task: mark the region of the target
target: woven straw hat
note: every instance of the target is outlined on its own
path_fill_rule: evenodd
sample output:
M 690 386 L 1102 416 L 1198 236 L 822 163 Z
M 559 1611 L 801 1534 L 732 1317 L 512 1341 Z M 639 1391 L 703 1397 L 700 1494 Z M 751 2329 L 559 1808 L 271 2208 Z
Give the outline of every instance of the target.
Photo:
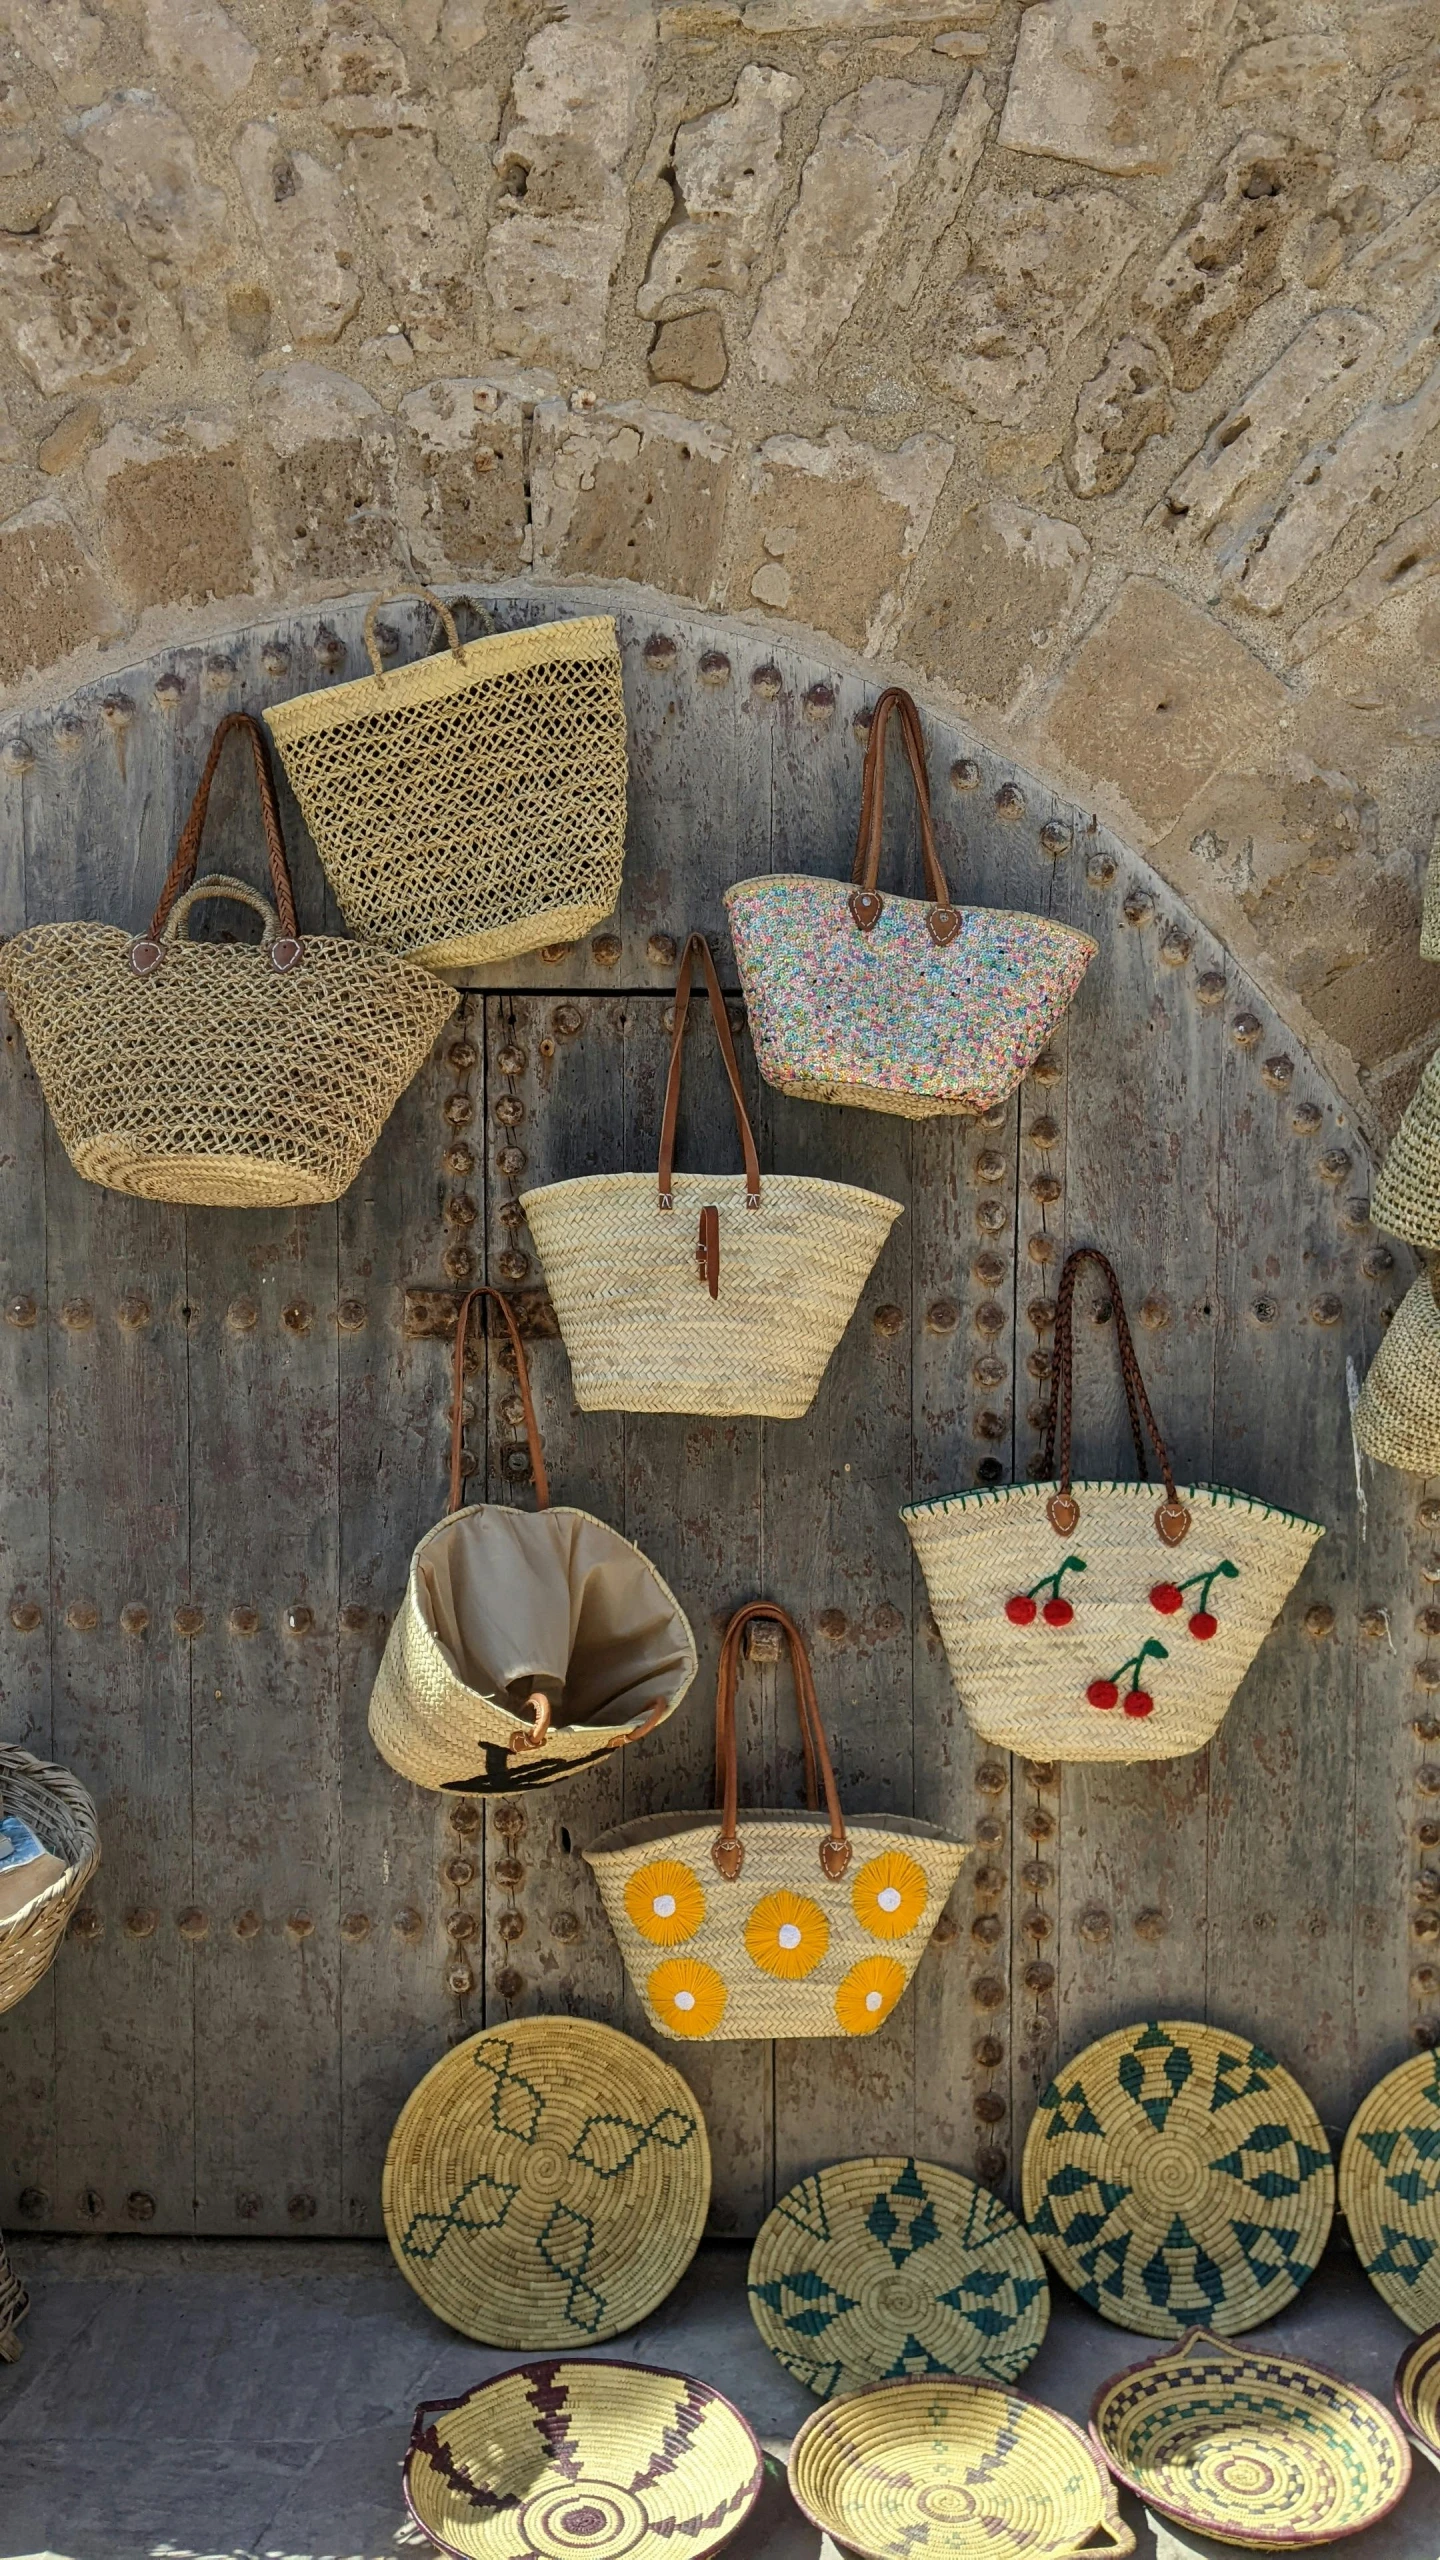
M 1440 2326 L 1436 2326 L 1408 2345 L 1397 2366 L 1393 2383 L 1393 2399 L 1408 2432 L 1440 2468 Z
M 382 2206 L 388 2239 L 402 2273 L 430 2308 L 462 2333 L 493 2345 L 539 2350 L 598 2344 L 641 2321 L 670 2293 L 690 2262 L 704 2227 L 711 2186 L 710 2147 L 699 2105 L 676 2069 L 618 2031 L 585 2019 L 537 2017 L 484 2031 L 453 2048 L 419 2083 L 398 2118 L 383 2169 Z
M 1422 1274 L 1408 1291 L 1382 1339 L 1366 1377 L 1354 1413 L 1354 1431 L 1359 1447 L 1374 1460 L 1414 1474 L 1440 1473 L 1440 1311 L 1432 1278 Z
M 96 1808 L 86 1789 L 68 1772 L 9 1744 L 0 1747 L 0 1810 L 21 1816 L 49 1853 L 65 1861 L 65 1872 L 11 1921 L 0 1923 L 0 2013 L 14 2006 L 39 1982 L 55 1958 L 67 1927 L 101 1858 Z
M 1426 2050 L 1385 2075 L 1362 2100 L 1348 2128 L 1342 2150 L 1339 2178 L 1339 2201 L 1360 2263 L 1378 2292 L 1410 2329 L 1422 2332 L 1440 2321 L 1440 2193 L 1436 2189 L 1435 2164 L 1440 2145 L 1440 2054 Z

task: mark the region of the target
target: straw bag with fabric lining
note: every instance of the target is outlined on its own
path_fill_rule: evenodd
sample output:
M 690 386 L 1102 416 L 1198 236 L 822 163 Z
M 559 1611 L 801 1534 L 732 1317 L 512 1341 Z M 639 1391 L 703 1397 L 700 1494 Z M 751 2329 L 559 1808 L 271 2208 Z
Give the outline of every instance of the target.
M 17 1746 L 0 1744 L 0 1796 L 6 1813 L 19 1815 L 39 1839 L 48 1855 L 63 1862 L 61 1874 L 45 1869 L 52 1879 L 0 1926 L 0 2013 L 14 2006 L 36 1986 L 55 1959 L 69 1923 L 101 1858 L 96 1806 L 84 1787 L 66 1770 L 40 1760 Z
M 264 714 L 343 912 L 351 929 L 434 970 L 486 965 L 556 942 L 578 939 L 613 913 L 620 895 L 626 812 L 626 729 L 618 642 L 613 618 L 596 616 L 498 634 L 462 645 L 452 613 L 429 589 L 417 586 L 375 599 L 363 628 L 371 675 L 274 706 Z M 380 607 L 404 594 L 423 597 L 444 624 L 448 651 L 385 671 L 373 628 Z
M 1414 1281 L 1383 1336 L 1364 1381 L 1353 1417 L 1354 1436 L 1361 1450 L 1373 1460 L 1419 1476 L 1440 1473 L 1440 1304 L 1436 1304 L 1440 1269 L 1435 1266 Z
M 571 1363 L 579 1409 L 797 1418 L 807 1411 L 901 1204 L 848 1185 L 796 1175 L 761 1175 L 724 1001 L 708 945 L 699 933 L 690 935 L 680 962 L 656 1178 L 638 1173 L 600 1174 L 557 1183 L 521 1196 Z M 676 1174 L 673 1169 L 683 1046 L 693 967 L 702 968 L 743 1149 L 744 1175 Z
M 980 1489 L 905 1508 L 901 1514 L 918 1554 L 955 1682 L 973 1724 L 987 1742 L 1045 1760 L 1148 1761 L 1195 1752 L 1208 1742 L 1324 1529 L 1316 1523 L 1225 1487 L 1177 1483 L 1142 1381 L 1115 1273 L 1103 1253 L 1084 1245 L 1067 1255 L 1059 1287 L 1050 1403 L 1040 1481 Z M 1139 1483 L 1071 1479 L 1073 1300 L 1078 1271 L 1089 1260 L 1102 1273 L 1113 1314 Z M 1164 1497 L 1157 1507 L 1145 1445 L 1147 1433 L 1164 1482 Z M 1058 1412 L 1061 1472 L 1053 1477 Z
M 912 697 L 890 687 L 874 706 L 865 756 L 859 831 L 850 889 L 833 879 L 791 874 L 750 879 L 727 890 L 725 901 L 761 1070 L 768 1083 L 795 1096 L 917 1118 L 981 1113 L 1006 1099 L 1027 1072 L 1072 998 L 1098 945 L 1086 934 L 1035 914 L 953 906 L 934 838 L 923 731 Z M 913 777 L 929 902 L 880 895 L 878 879 L 884 820 L 884 759 L 893 712 Z
M 339 937 L 300 936 L 264 735 L 249 714 L 231 713 L 218 724 L 177 852 L 147 934 L 138 938 L 108 924 L 60 923 L 25 929 L 0 950 L 0 972 L 61 1139 L 80 1176 L 123 1193 L 193 1205 L 275 1207 L 327 1202 L 345 1191 L 372 1150 L 395 1103 L 422 1065 L 457 998 L 421 969 Z M 212 781 L 225 741 L 233 731 L 248 737 L 258 786 L 275 905 L 244 882 L 216 872 L 195 878 Z M 191 943 L 183 929 L 195 905 L 215 898 L 244 903 L 262 918 L 261 943 Z
M 523 1342 L 511 1308 L 501 1292 L 480 1287 L 467 1293 L 456 1315 L 448 1513 L 415 1550 L 404 1600 L 391 1627 L 370 1702 L 369 1732 L 386 1761 L 413 1784 L 465 1793 L 506 1793 L 556 1782 L 653 1730 L 675 1710 L 698 1667 L 692 1630 L 672 1593 L 639 1550 L 589 1513 L 551 1503 Z M 537 1503 L 533 1515 L 490 1503 L 461 1508 L 466 1339 L 471 1308 L 481 1299 L 492 1299 L 504 1319 L 513 1352 Z
M 881 1814 L 848 1822 L 842 1814 L 804 1638 L 792 1618 L 777 1604 L 758 1600 L 737 1610 L 724 1633 L 717 1676 L 716 1798 L 722 1812 L 718 1832 L 714 1813 L 660 1814 L 611 1829 L 582 1852 L 593 1869 L 628 1972 L 653 2024 L 668 2036 L 694 2040 L 869 2035 L 882 2026 L 904 1993 L 969 1848 L 926 1821 Z M 788 1641 L 804 1759 L 807 1810 L 739 1810 L 735 1700 L 744 1631 L 759 1620 L 777 1625 Z

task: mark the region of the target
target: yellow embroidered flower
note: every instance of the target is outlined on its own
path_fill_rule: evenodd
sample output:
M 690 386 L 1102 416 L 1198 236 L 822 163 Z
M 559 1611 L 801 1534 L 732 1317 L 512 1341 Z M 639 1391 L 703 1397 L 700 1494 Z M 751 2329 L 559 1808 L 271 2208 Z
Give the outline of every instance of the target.
M 908 1934 L 919 1921 L 928 1900 L 928 1882 L 924 1871 L 917 1861 L 902 1852 L 886 1852 L 869 1860 L 859 1869 L 852 1887 L 853 1909 L 862 1928 L 872 1936 L 887 1940 Z
M 848 2035 L 870 2034 L 881 2026 L 902 1995 L 908 1978 L 905 1968 L 892 1957 L 876 1956 L 858 1961 L 843 1978 L 835 1993 L 835 2010 L 840 2027 Z
M 782 1889 L 765 1896 L 753 1909 L 745 1928 L 745 1947 L 755 1965 L 767 1974 L 789 1980 L 800 1980 L 812 1972 L 825 1955 L 829 1941 L 829 1924 L 821 1908 L 813 1901 Z
M 657 1966 L 650 1974 L 647 1987 L 650 2002 L 663 2028 L 672 2035 L 697 2038 L 709 2036 L 720 2023 L 728 1997 L 725 1982 L 714 1968 L 693 1958 L 680 1957 Z
M 626 1912 L 635 1928 L 647 1941 L 660 1946 L 677 1945 L 691 1938 L 703 1924 L 706 1911 L 705 1895 L 698 1878 L 689 1866 L 675 1859 L 660 1859 L 643 1866 L 627 1881 L 624 1897 Z

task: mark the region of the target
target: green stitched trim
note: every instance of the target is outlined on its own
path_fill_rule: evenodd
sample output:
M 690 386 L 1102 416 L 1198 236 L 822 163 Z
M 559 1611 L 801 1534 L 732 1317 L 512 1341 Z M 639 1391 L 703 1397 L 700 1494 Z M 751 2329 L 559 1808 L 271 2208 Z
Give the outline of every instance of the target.
M 901 1508 L 900 1517 L 906 1524 L 933 1515 L 1009 1504 L 1058 1490 L 1058 1479 L 1045 1482 L 982 1487 Z M 1325 1525 L 1225 1486 L 1183 1485 L 1176 1488 L 1188 1506 L 1237 1509 L 1264 1520 L 1274 1520 L 1305 1531 L 1316 1537 L 1326 1534 Z M 1076 1479 L 1071 1483 L 1075 1496 L 1099 1494 L 1128 1494 L 1139 1500 L 1153 1501 L 1163 1488 L 1130 1480 Z

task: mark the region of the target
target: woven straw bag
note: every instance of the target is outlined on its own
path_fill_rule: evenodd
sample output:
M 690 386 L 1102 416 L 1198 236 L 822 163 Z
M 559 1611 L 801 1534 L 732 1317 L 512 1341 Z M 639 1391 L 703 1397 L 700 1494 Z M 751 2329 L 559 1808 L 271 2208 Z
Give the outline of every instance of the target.
M 1407 1472 L 1428 1475 L 1440 1472 L 1440 1308 L 1436 1295 L 1437 1273 L 1422 1274 L 1411 1286 L 1384 1335 L 1363 1384 L 1354 1412 L 1354 1435 L 1359 1446 L 1371 1459 Z
M 658 1180 L 635 1172 L 586 1176 L 521 1195 L 569 1356 L 578 1409 L 798 1418 L 807 1411 L 901 1204 L 849 1185 L 789 1174 L 761 1176 L 722 994 L 705 938 L 690 936 L 680 963 L 660 1141 Z M 686 1017 L 695 960 L 703 969 L 743 1148 L 745 1174 L 675 1174 L 673 1164 Z
M 1423 892 L 1421 928 L 1419 947 L 1421 957 L 1431 961 L 1440 960 L 1440 828 L 1437 828 L 1430 852 Z
M 1042 1481 L 976 1489 L 903 1509 L 958 1689 L 976 1730 L 992 1745 L 1051 1760 L 1146 1761 L 1192 1753 L 1207 1744 L 1323 1530 L 1320 1525 L 1228 1488 L 1195 1483 L 1178 1488 L 1142 1382 L 1115 1273 L 1103 1254 L 1087 1245 L 1067 1256 L 1058 1290 L 1054 1362 Z M 1140 1482 L 1071 1479 L 1073 1298 L 1078 1269 L 1087 1259 L 1099 1266 L 1113 1311 Z M 1148 1476 L 1147 1431 L 1166 1489 L 1158 1508 Z M 1059 1413 L 1060 1473 L 1052 1476 Z
M 5 1812 L 19 1814 L 50 1854 L 64 1860 L 64 1873 L 9 1920 L 0 1924 L 0 2013 L 14 2006 L 38 1984 L 55 1958 L 69 1921 L 101 1859 L 96 1808 L 87 1791 L 67 1771 L 38 1759 L 15 1745 L 0 1745 L 0 1798 Z
M 29 2309 L 29 2293 L 15 2274 L 9 2259 L 3 2235 L 0 2233 L 0 2361 L 17 2362 L 23 2351 L 17 2332 L 19 2324 Z
M 891 687 L 875 706 L 865 755 L 859 833 L 850 888 L 833 879 L 787 874 L 745 880 L 727 891 L 725 901 L 761 1070 L 769 1084 L 797 1096 L 917 1118 L 982 1112 L 1004 1100 L 1026 1074 L 1074 994 L 1098 945 L 1086 934 L 1033 914 L 953 906 L 935 843 L 919 711 L 907 692 Z M 881 897 L 877 885 L 883 829 L 885 745 L 893 710 L 914 779 L 929 901 Z
M 1427 1251 L 1440 1250 L 1440 1055 L 1438 1051 L 1429 1063 L 1397 1129 L 1374 1189 L 1370 1215 L 1375 1225 Z
M 872 2034 L 885 2023 L 908 1984 L 969 1848 L 926 1822 L 898 1816 L 867 1817 L 847 1825 L 839 1803 L 804 1639 L 784 1609 L 763 1600 L 737 1610 L 722 1640 L 717 1682 L 716 1791 L 723 1812 L 717 1833 L 714 1813 L 660 1814 L 606 1832 L 586 1850 L 628 1971 L 653 2024 L 668 2036 L 707 2040 Z M 804 1754 L 808 1811 L 739 1811 L 735 1703 L 742 1635 L 756 1619 L 777 1623 L 788 1639 Z M 817 1779 L 826 1814 L 818 1821 Z
M 619 648 L 613 619 L 599 615 L 461 643 L 452 614 L 428 589 L 416 588 L 444 622 L 449 652 L 384 672 L 374 631 L 378 597 L 363 626 L 372 675 L 279 704 L 264 713 L 346 920 L 354 931 L 435 970 L 488 965 L 548 944 L 577 939 L 612 913 L 620 895 L 626 810 L 626 737 Z
M 465 1793 L 511 1792 L 560 1780 L 655 1729 L 672 1714 L 694 1678 L 697 1662 L 692 1629 L 671 1592 L 641 1551 L 592 1515 L 569 1507 L 552 1507 L 522 1339 L 509 1304 L 497 1290 L 473 1289 L 461 1301 L 455 1335 L 448 1512 L 414 1552 L 404 1601 L 391 1627 L 370 1702 L 369 1729 L 382 1757 L 413 1784 Z M 538 1507 L 534 1515 L 490 1503 L 461 1509 L 465 1348 L 470 1309 L 481 1298 L 491 1298 L 503 1315 L 513 1350 Z
M 222 719 L 148 933 L 137 939 L 110 925 L 62 922 L 23 930 L 0 951 L 0 972 L 63 1143 L 78 1174 L 119 1192 L 194 1205 L 274 1207 L 329 1202 L 352 1183 L 400 1095 L 419 1069 L 456 999 L 424 971 L 345 939 L 299 935 L 264 735 L 247 714 Z M 194 878 L 213 774 L 230 732 L 248 735 L 259 787 L 275 906 L 243 882 L 217 872 Z M 260 945 L 188 942 L 182 929 L 195 904 L 214 898 L 248 904 L 263 920 Z

